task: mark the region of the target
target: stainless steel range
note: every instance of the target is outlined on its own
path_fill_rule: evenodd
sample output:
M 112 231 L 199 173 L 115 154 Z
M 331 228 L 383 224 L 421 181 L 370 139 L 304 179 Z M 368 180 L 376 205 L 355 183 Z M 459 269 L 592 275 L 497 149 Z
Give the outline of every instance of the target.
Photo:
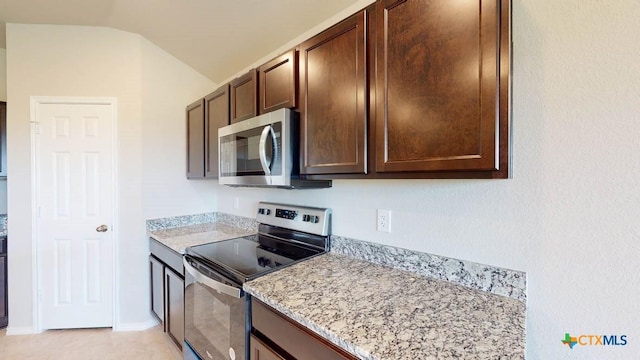
M 184 259 L 185 275 L 185 346 L 183 346 L 185 359 L 222 360 L 249 360 L 248 340 L 250 327 L 250 299 L 242 289 L 242 283 L 295 263 L 329 251 L 329 242 L 331 215 L 331 209 L 304 207 L 264 202 L 259 202 L 256 218 L 259 223 L 259 232 L 255 235 L 196 246 L 187 248 Z

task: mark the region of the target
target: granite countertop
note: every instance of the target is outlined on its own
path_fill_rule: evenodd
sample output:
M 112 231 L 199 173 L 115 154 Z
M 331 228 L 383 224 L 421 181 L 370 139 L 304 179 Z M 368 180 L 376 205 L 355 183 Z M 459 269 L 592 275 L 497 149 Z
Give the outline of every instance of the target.
M 238 227 L 223 223 L 215 222 L 184 226 L 166 229 L 150 230 L 147 234 L 152 238 L 160 242 L 180 254 L 184 254 L 187 247 L 213 242 L 225 240 L 255 234 L 255 231 Z
M 0 214 L 0 237 L 7 237 L 7 214 Z
M 340 347 L 362 359 L 396 360 L 401 359 L 452 358 L 477 359 L 524 359 L 525 333 L 525 305 L 522 301 L 384 266 L 340 254 L 328 253 L 277 271 L 244 284 L 245 291 Z

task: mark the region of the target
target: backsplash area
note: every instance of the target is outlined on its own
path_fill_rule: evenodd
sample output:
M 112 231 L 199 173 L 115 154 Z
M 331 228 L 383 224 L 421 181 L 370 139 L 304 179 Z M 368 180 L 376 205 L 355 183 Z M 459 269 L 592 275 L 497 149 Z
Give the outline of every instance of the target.
M 379 264 L 437 279 L 455 283 L 472 288 L 512 298 L 526 303 L 526 273 L 519 271 L 506 269 L 415 251 L 389 246 L 332 235 L 331 240 L 331 251 Z
M 411 250 L 332 235 L 331 240 L 331 252 L 342 254 L 352 257 L 429 277 L 462 285 L 471 288 L 515 299 L 526 303 L 526 272 L 507 269 Z M 217 223 L 229 225 L 239 228 L 257 232 L 258 224 L 256 219 L 219 212 L 197 214 L 147 220 L 147 231 L 154 231 L 185 226 L 213 223 Z
M 255 219 L 240 216 L 217 212 L 210 212 L 212 213 L 207 213 L 169 217 L 165 218 L 151 219 L 146 221 L 147 231 L 153 231 L 173 228 L 186 226 L 203 224 L 215 222 L 233 226 L 241 229 L 252 230 L 257 232 L 258 224 Z
M 7 229 L 8 219 L 7 214 L 0 214 L 0 236 L 6 236 L 7 234 Z

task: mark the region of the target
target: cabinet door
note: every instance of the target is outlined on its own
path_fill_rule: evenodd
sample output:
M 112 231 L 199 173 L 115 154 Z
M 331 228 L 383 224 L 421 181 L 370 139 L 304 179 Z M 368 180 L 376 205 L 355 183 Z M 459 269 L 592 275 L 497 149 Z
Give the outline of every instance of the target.
M 294 49 L 274 59 L 259 67 L 258 69 L 260 90 L 259 95 L 260 102 L 259 113 L 262 114 L 282 108 L 295 108 L 297 105 L 297 75 L 298 69 L 296 51 Z
M 231 118 L 230 120 L 231 124 L 254 117 L 258 114 L 258 84 L 257 71 L 254 69 L 248 73 L 230 82 L 231 100 Z
M 165 266 L 165 295 L 166 317 L 166 331 L 181 350 L 184 339 L 184 278 L 169 268 Z
M 210 178 L 218 178 L 218 150 L 218 129 L 225 126 L 229 125 L 229 85 L 227 84 L 205 97 L 205 177 Z
M 253 335 L 251 335 L 250 342 L 250 348 L 251 360 L 285 360 L 286 358 L 280 355 L 274 350 L 269 347 Z
M 0 258 L 0 327 L 5 327 L 8 323 L 8 308 L 7 285 L 7 256 L 3 254 Z
M 151 309 L 153 314 L 164 324 L 164 265 L 154 257 L 150 255 L 149 259 L 150 263 L 151 297 Z
M 6 130 L 6 102 L 0 102 L 0 177 L 7 177 L 7 155 L 6 151 L 7 147 Z
M 187 150 L 186 162 L 187 166 L 186 172 L 187 178 L 203 178 L 205 174 L 204 169 L 204 130 L 204 98 L 188 106 L 186 110 Z
M 335 346 L 325 339 L 307 329 L 303 326 L 263 303 L 253 298 L 252 303 L 252 334 L 259 334 L 270 340 L 277 347 L 279 355 L 286 359 L 292 358 L 297 359 L 334 360 L 355 360 L 356 357 Z
M 366 138 L 367 116 L 367 62 L 366 35 L 367 11 L 365 10 L 351 17 L 300 45 L 300 79 L 301 147 L 301 172 L 305 174 L 316 174 L 367 173 L 367 143 Z
M 500 7 L 499 0 L 482 1 L 472 0 L 449 1 L 445 0 L 380 0 L 376 8 L 377 65 L 376 80 L 376 172 L 468 170 L 498 170 L 498 156 L 497 138 L 499 115 L 497 111 L 499 98 L 498 80 L 499 22 Z

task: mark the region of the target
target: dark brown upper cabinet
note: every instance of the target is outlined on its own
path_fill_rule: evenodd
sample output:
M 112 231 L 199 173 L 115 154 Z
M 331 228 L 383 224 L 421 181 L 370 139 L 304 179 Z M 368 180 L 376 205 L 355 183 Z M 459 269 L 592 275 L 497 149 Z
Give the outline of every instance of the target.
M 0 177 L 7 177 L 7 153 L 6 151 L 7 147 L 6 124 L 6 102 L 0 102 Z
M 230 123 L 234 123 L 254 117 L 258 115 L 258 81 L 257 72 L 254 68 L 246 74 L 240 77 L 235 79 L 230 82 L 230 88 L 231 114 Z
M 300 45 L 300 103 L 299 107 L 301 118 L 301 174 L 363 174 L 367 172 L 367 94 L 367 11 L 363 10 Z
M 487 171 L 494 177 L 507 177 L 508 123 L 508 98 L 510 9 L 508 0 L 472 1 L 380 0 L 376 5 L 376 92 L 375 109 L 376 173 L 398 172 Z
M 296 51 L 294 49 L 266 63 L 258 68 L 258 74 L 260 91 L 259 92 L 259 115 L 282 108 L 295 108 L 297 105 L 297 84 L 298 64 Z
M 229 125 L 229 118 L 230 114 L 229 109 L 229 86 L 228 83 L 205 97 L 205 177 L 210 178 L 218 178 L 218 129 L 225 126 Z
M 187 166 L 186 171 L 187 178 L 203 178 L 205 175 L 204 165 L 205 167 L 204 155 L 205 157 L 204 136 L 205 131 L 204 122 L 204 99 L 201 99 L 187 106 L 186 110 L 187 150 L 186 162 Z

